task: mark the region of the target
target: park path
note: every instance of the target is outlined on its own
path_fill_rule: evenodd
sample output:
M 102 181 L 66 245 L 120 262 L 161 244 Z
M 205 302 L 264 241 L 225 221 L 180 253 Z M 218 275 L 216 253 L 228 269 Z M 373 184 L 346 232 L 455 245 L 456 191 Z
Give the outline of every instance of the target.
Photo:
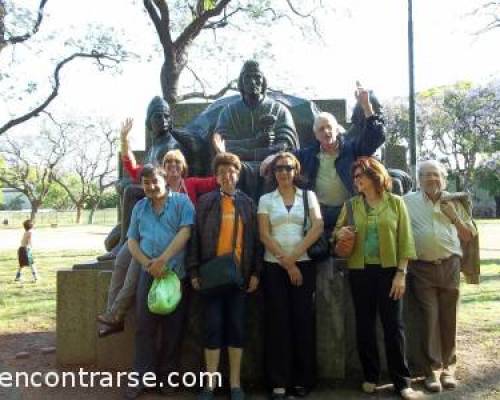
M 85 250 L 104 250 L 104 239 L 113 227 L 101 225 L 74 225 L 54 228 L 44 227 L 36 229 L 33 236 L 33 246 L 35 251 Z M 17 249 L 23 232 L 22 228 L 18 229 L 4 228 L 0 228 L 0 251 L 5 251 Z
M 46 227 L 37 229 L 34 238 L 34 249 L 41 251 L 76 250 L 104 250 L 104 240 L 112 227 L 103 225 L 75 225 L 54 228 Z M 500 259 L 500 243 L 498 239 L 500 236 L 500 224 L 496 223 L 485 223 L 480 225 L 481 233 L 480 239 L 481 259 L 486 260 Z M 21 237 L 23 232 L 22 229 L 10 229 L 0 228 L 0 251 L 17 249 Z

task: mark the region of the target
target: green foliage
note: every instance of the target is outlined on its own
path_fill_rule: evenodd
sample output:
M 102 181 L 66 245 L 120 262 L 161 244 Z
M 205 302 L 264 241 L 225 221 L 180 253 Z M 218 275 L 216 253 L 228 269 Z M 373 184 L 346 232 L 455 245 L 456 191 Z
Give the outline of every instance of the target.
M 500 153 L 496 153 L 491 158 L 480 164 L 480 165 L 476 172 L 477 181 L 480 187 L 484 189 L 493 197 L 500 197 Z
M 419 147 L 420 159 L 433 158 L 442 161 L 447 165 L 451 175 L 459 182 L 457 190 L 470 189 L 473 181 L 477 166 L 481 158 L 480 154 L 487 155 L 492 154 L 500 150 L 500 86 L 499 82 L 494 81 L 484 86 L 475 85 L 470 82 L 459 82 L 453 85 L 431 88 L 419 93 L 417 97 L 417 132 Z M 401 144 L 408 140 L 408 108 L 405 99 L 399 99 L 385 107 L 388 133 L 388 143 Z
M 74 203 L 69 196 L 66 190 L 63 189 L 61 185 L 55 183 L 50 186 L 46 197 L 43 203 L 43 207 L 59 210 L 68 210 L 74 207 Z M 75 190 L 78 186 L 78 179 L 76 176 L 67 174 L 62 179 L 67 186 Z
M 204 0 L 203 7 L 205 11 L 208 11 L 214 9 L 216 5 L 216 0 Z
M 115 208 L 119 206 L 119 196 L 117 192 L 114 188 L 113 188 L 106 190 L 103 194 L 99 203 L 99 209 Z

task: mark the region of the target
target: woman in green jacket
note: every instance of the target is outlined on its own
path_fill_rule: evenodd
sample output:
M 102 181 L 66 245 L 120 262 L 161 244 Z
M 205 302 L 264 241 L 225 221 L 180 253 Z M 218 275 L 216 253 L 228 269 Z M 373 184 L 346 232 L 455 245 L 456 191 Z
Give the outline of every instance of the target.
M 410 222 L 404 201 L 398 196 L 391 193 L 391 179 L 385 167 L 373 157 L 360 157 L 354 163 L 352 168 L 355 187 L 359 194 L 351 199 L 354 226 L 348 226 L 347 209 L 344 205 L 333 233 L 333 240 L 341 242 L 354 235 L 355 241 L 353 250 L 347 261 L 349 269 L 349 278 L 355 311 L 357 343 L 359 356 L 362 366 L 365 380 L 362 385 L 363 392 L 373 393 L 379 381 L 380 373 L 380 362 L 377 348 L 376 325 L 377 309 L 380 315 L 384 333 L 385 348 L 389 373 L 396 389 L 404 399 L 416 399 L 421 397 L 423 393 L 414 391 L 410 387 L 410 375 L 405 354 L 405 343 L 402 316 L 402 299 L 405 289 L 405 277 L 408 260 L 416 257 Z

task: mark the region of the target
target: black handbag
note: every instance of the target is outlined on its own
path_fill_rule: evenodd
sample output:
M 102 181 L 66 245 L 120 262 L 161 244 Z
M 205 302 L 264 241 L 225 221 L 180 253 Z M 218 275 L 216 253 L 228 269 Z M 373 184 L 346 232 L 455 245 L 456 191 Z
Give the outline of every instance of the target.
M 244 280 L 239 266 L 236 261 L 235 254 L 236 241 L 238 229 L 238 217 L 236 207 L 235 210 L 235 220 L 233 228 L 232 249 L 231 253 L 218 256 L 204 263 L 199 267 L 200 287 L 200 293 L 209 295 L 220 294 L 242 287 Z
M 329 257 L 330 254 L 329 243 L 323 232 L 319 239 L 311 245 L 307 250 L 307 253 L 310 258 L 315 261 L 321 261 Z M 307 226 L 307 217 L 309 213 L 308 199 L 308 195 L 307 190 L 303 190 L 304 217 L 303 228 L 304 238 L 307 233 L 306 224 Z

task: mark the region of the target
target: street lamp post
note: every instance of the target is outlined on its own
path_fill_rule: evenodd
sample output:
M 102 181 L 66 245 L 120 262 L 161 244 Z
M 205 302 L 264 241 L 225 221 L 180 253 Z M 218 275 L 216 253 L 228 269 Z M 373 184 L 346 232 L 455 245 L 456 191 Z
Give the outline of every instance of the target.
M 408 49 L 409 71 L 409 139 L 410 161 L 410 173 L 413 180 L 416 184 L 417 145 L 416 124 L 415 101 L 414 74 L 414 51 L 413 28 L 413 11 L 412 0 L 408 0 Z

